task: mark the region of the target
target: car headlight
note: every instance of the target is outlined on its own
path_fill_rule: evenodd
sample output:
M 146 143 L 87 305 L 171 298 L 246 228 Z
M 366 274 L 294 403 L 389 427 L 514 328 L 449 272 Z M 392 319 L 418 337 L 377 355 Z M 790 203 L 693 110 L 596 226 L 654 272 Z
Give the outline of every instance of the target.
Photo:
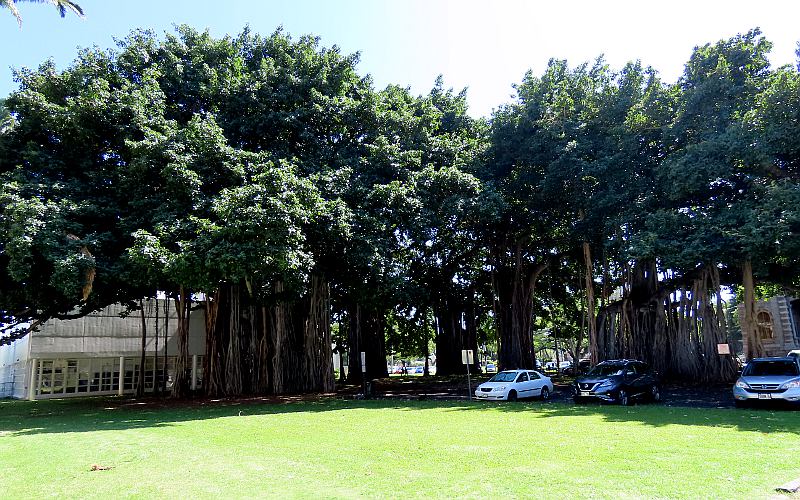
M 504 386 L 498 386 L 493 389 L 495 391 L 501 391 L 505 390 L 506 387 Z
M 606 388 L 611 387 L 614 385 L 613 381 L 608 380 L 603 382 L 598 386 L 598 390 L 600 388 Z
M 781 386 L 781 389 L 787 389 L 800 388 L 800 379 L 794 379 L 796 380 L 792 380 L 785 383 Z
M 735 386 L 741 388 L 745 389 L 749 389 L 750 387 L 746 382 L 740 379 L 736 382 Z

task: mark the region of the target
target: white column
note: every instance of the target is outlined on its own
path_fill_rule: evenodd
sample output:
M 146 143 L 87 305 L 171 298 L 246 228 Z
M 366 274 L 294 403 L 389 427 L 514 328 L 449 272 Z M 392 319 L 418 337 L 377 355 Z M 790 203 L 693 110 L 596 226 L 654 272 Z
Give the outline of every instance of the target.
M 119 356 L 119 370 L 118 391 L 118 395 L 121 396 L 123 395 L 124 381 L 124 356 Z
M 197 386 L 197 355 L 192 355 L 192 371 L 191 386 L 191 390 L 196 390 Z
M 37 369 L 38 359 L 34 358 L 32 359 L 28 391 L 28 400 L 35 400 L 36 388 L 37 383 L 38 385 L 38 371 Z

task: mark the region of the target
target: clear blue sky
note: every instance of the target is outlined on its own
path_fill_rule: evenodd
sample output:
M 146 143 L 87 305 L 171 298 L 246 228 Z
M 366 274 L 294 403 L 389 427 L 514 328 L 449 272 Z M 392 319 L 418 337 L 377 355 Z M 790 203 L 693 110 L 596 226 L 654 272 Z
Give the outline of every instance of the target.
M 446 85 L 458 89 L 466 87 L 473 116 L 488 116 L 493 108 L 510 99 L 513 83 L 520 81 L 527 68 L 540 74 L 550 57 L 566 58 L 573 66 L 603 53 L 614 68 L 636 58 L 656 68 L 666 81 L 676 81 L 694 46 L 726 38 L 758 26 L 774 44 L 773 65 L 796 64 L 795 50 L 799 39 L 800 2 L 795 0 L 758 2 L 748 1 L 675 0 L 668 2 L 627 1 L 577 1 L 537 2 L 533 0 L 329 0 L 258 1 L 230 0 L 224 2 L 173 0 L 126 2 L 115 0 L 77 0 L 87 14 L 82 20 L 70 15 L 61 20 L 53 7 L 43 4 L 19 4 L 24 21 L 21 30 L 9 12 L 0 11 L 0 95 L 6 95 L 16 88 L 10 67 L 34 67 L 51 56 L 60 69 L 69 66 L 79 47 L 96 46 L 108 48 L 134 28 L 150 28 L 159 33 L 173 29 L 171 25 L 185 23 L 199 29 L 208 28 L 214 36 L 237 33 L 248 23 L 254 31 L 269 35 L 279 24 L 295 37 L 310 33 L 321 36 L 323 46 L 338 45 L 345 52 L 361 52 L 360 72 L 371 74 L 379 89 L 391 82 L 410 87 L 417 93 L 427 93 L 438 74 L 443 74 Z

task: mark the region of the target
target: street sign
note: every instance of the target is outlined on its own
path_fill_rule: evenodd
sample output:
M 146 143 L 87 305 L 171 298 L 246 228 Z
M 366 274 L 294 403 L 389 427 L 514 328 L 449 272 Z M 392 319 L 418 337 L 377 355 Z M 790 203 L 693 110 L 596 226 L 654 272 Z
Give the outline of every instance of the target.
M 471 401 L 471 384 L 470 377 L 469 366 L 474 363 L 473 350 L 462 350 L 462 364 L 466 365 L 467 372 L 468 392 L 468 397 Z
M 726 344 L 717 344 L 718 354 L 723 355 L 730 355 L 731 353 L 729 344 L 725 343 Z
M 365 351 L 360 353 L 361 357 L 361 367 L 362 373 L 366 373 L 366 355 Z

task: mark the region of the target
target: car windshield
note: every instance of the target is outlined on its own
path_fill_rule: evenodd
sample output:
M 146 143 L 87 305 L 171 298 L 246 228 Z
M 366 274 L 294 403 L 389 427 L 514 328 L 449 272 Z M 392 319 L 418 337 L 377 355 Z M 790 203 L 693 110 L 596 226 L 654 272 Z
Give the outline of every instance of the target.
M 748 376 L 795 376 L 800 375 L 800 367 L 794 362 L 786 360 L 782 360 L 778 361 L 751 361 L 748 365 L 743 375 Z
M 493 376 L 488 382 L 510 382 L 514 381 L 517 375 L 517 372 L 505 371 L 504 372 L 500 372 Z
M 598 377 L 615 375 L 619 375 L 623 373 L 623 365 L 605 365 L 601 364 L 596 366 L 591 370 L 589 371 L 587 375 L 593 377 Z

